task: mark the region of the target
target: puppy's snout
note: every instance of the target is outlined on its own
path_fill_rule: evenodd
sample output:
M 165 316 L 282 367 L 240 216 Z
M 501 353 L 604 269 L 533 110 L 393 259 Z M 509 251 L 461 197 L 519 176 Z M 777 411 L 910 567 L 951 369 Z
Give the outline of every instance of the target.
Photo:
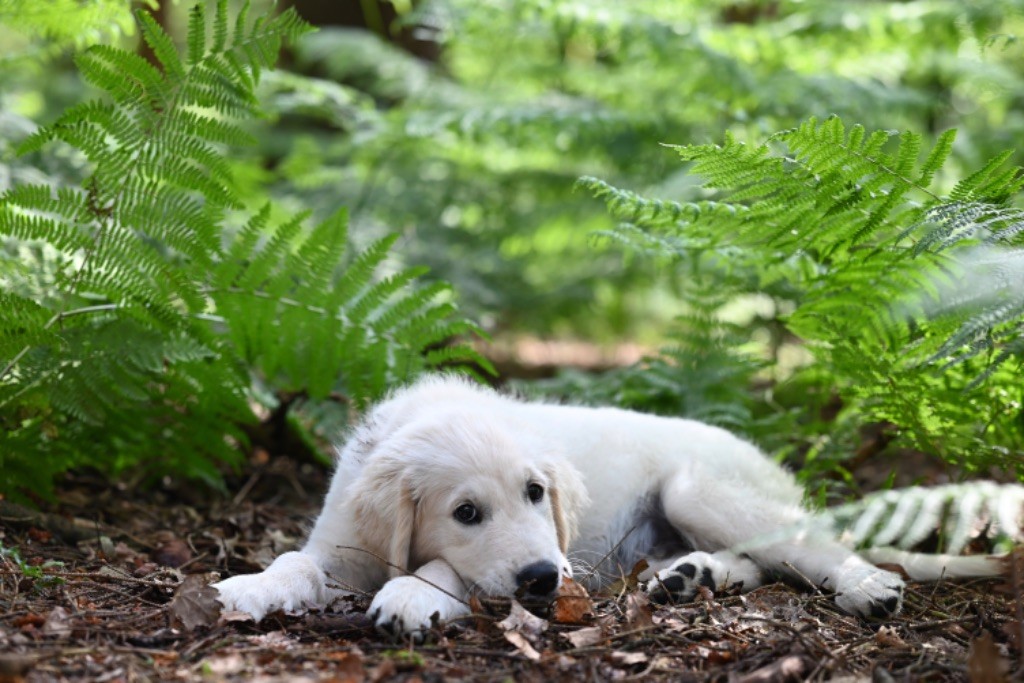
M 519 589 L 530 595 L 539 596 L 545 596 L 554 592 L 558 585 L 559 575 L 558 567 L 554 563 L 547 561 L 540 561 L 528 565 L 516 575 L 516 581 Z

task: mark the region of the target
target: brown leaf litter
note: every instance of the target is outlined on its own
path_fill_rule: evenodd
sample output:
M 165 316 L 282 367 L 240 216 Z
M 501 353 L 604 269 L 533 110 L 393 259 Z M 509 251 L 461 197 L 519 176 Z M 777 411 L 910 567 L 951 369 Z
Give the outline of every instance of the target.
M 242 613 L 220 614 L 210 582 L 215 574 L 256 572 L 276 554 L 294 547 L 316 512 L 317 496 L 299 495 L 299 489 L 316 490 L 324 484 L 317 470 L 290 472 L 292 486 L 281 486 L 268 476 L 235 501 L 210 500 L 183 488 L 162 490 L 137 496 L 86 480 L 72 481 L 60 495 L 61 504 L 41 513 L 11 515 L 0 511 L 0 681 L 348 681 L 542 681 L 651 680 L 684 681 L 888 680 L 993 682 L 1022 679 L 1022 561 L 1006 579 L 909 585 L 903 614 L 884 624 L 870 623 L 840 613 L 828 596 L 804 593 L 780 584 L 765 586 L 745 595 L 705 596 L 687 605 L 651 606 L 628 576 L 609 596 L 590 596 L 577 583 L 567 582 L 552 606 L 533 614 L 514 600 L 474 601 L 474 616 L 439 628 L 425 644 L 395 643 L 376 633 L 365 613 L 370 595 L 343 602 L 338 612 L 300 616 L 270 615 L 258 624 Z

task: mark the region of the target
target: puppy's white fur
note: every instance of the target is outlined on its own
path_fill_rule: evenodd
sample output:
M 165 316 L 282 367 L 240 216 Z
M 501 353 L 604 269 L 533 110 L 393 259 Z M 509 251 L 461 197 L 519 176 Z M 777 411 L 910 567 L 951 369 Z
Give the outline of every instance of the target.
M 349 591 L 378 591 L 369 610 L 379 627 L 400 633 L 422 632 L 435 619 L 447 620 L 468 614 L 467 597 L 474 592 L 508 596 L 517 590 L 521 571 L 536 563 L 551 563 L 566 577 L 572 574 L 569 560 L 588 569 L 583 579 L 593 587 L 626 574 L 641 557 L 649 561 L 646 589 L 656 598 L 692 597 L 700 584 L 712 588 L 741 585 L 746 591 L 760 584 L 763 569 L 795 574 L 837 593 L 837 605 L 860 616 L 889 616 L 900 608 L 903 583 L 897 575 L 877 568 L 829 537 L 780 535 L 779 530 L 803 520 L 802 492 L 791 476 L 750 444 L 721 429 L 690 420 L 658 417 L 611 408 L 590 408 L 523 402 L 453 377 L 434 376 L 422 380 L 374 408 L 345 444 L 322 511 L 303 550 L 284 554 L 260 574 L 234 577 L 216 584 L 224 607 L 251 613 L 258 620 L 271 611 L 323 608 Z M 480 514 L 477 524 L 460 522 L 453 511 L 469 502 Z M 530 484 L 542 486 L 544 495 L 534 502 L 528 493 Z M 924 562 L 930 575 L 946 570 L 933 560 Z M 993 573 L 995 565 L 978 565 L 973 573 Z M 744 556 L 728 550 L 743 545 Z M 944 560 L 952 571 L 957 558 Z

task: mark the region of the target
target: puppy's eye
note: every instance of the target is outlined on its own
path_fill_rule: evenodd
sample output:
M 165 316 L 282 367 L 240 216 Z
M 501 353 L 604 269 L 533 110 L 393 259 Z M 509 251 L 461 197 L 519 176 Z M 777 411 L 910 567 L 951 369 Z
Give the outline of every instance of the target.
M 538 503 L 543 499 L 544 493 L 544 488 L 540 485 L 536 483 L 530 483 L 527 488 L 527 494 L 530 501 L 534 503 Z
M 456 508 L 454 512 L 454 516 L 456 520 L 463 524 L 470 525 L 479 523 L 481 520 L 478 509 L 472 503 L 463 503 Z

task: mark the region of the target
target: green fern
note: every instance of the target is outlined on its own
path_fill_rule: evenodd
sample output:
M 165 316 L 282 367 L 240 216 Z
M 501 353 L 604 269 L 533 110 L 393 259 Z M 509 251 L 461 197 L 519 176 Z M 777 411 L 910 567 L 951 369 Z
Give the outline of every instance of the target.
M 764 145 L 750 146 L 727 136 L 724 144 L 675 147 L 714 198 L 687 202 L 655 201 L 586 177 L 579 183 L 601 199 L 622 225 L 607 235 L 623 245 L 686 265 L 702 258 L 704 276 L 714 279 L 725 298 L 751 293 L 766 294 L 789 312 L 780 320 L 788 334 L 797 335 L 819 363 L 812 373 L 833 383 L 824 392 L 839 391 L 848 408 L 845 419 L 891 421 L 914 446 L 971 468 L 1000 463 L 1024 475 L 1019 455 L 1024 438 L 1013 408 L 1021 393 L 1010 367 L 1024 361 L 1024 286 L 1017 242 L 1023 229 L 1020 211 L 1006 204 L 1024 186 L 1024 175 L 1001 154 L 944 193 L 933 186 L 952 148 L 955 131 L 945 132 L 922 159 L 922 137 L 846 126 L 836 117 L 820 122 L 814 119 L 773 136 Z M 798 372 L 790 381 L 800 383 L 804 377 Z
M 13 45 L 7 45 L 0 62 L 54 56 L 68 48 L 83 48 L 91 44 L 116 38 L 120 35 L 131 35 L 135 28 L 129 3 L 122 0 L 95 0 L 85 3 L 74 0 L 52 0 L 42 3 L 31 0 L 4 0 L 0 5 L 0 27 L 9 27 L 26 42 L 20 46 L 16 40 Z M 153 0 L 144 3 L 151 8 L 156 6 Z
M 685 295 L 689 311 L 677 317 L 667 343 L 657 355 L 646 358 L 635 366 L 610 370 L 597 377 L 586 373 L 565 371 L 557 379 L 534 382 L 521 388 L 525 391 L 559 396 L 571 401 L 617 406 L 664 415 L 687 417 L 722 426 L 775 446 L 786 432 L 784 424 L 789 416 L 781 413 L 755 414 L 755 400 L 749 389 L 757 376 L 766 369 L 768 363 L 749 352 L 741 326 L 721 320 L 720 311 L 729 301 L 718 281 L 699 272 L 700 264 L 688 263 L 690 276 Z
M 71 467 L 92 466 L 108 472 L 141 467 L 150 477 L 172 472 L 219 482 L 218 462 L 237 463 L 246 437 L 241 426 L 254 420 L 252 401 L 299 394 L 314 400 L 340 395 L 357 408 L 386 392 L 387 387 L 435 364 L 471 360 L 488 371 L 488 363 L 466 347 L 444 347 L 450 340 L 478 328 L 458 318 L 446 284 L 417 286 L 423 268 L 400 268 L 382 276 L 394 238 L 386 238 L 355 254 L 349 253 L 344 210 L 307 231 L 305 214 L 272 225 L 270 205 L 253 215 L 236 235 L 228 229 L 228 213 L 244 209 L 224 152 L 252 140 L 240 121 L 260 114 L 254 88 L 283 45 L 309 29 L 292 10 L 248 21 L 248 4 L 230 21 L 227 0 L 219 0 L 210 19 L 200 4 L 191 11 L 184 56 L 147 12 L 137 12 L 140 31 L 159 62 L 159 68 L 128 51 L 95 45 L 75 58 L 83 75 L 109 97 L 75 106 L 21 143 L 21 152 L 37 152 L 54 139 L 80 150 L 91 166 L 81 186 L 18 185 L 0 196 L 0 233 L 24 247 L 45 249 L 52 276 L 43 279 L 14 267 L 0 272 L 5 287 L 0 306 L 0 492 L 45 494 L 55 474 Z

